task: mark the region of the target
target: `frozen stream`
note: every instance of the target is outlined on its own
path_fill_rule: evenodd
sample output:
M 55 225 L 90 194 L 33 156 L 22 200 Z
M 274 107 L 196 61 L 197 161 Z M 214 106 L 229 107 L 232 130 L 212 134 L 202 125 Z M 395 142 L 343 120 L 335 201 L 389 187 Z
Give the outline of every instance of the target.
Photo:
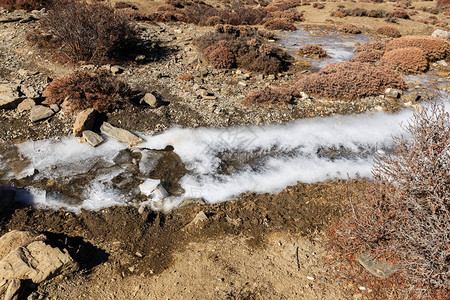
M 13 187 L 17 192 L 17 200 L 39 205 L 78 211 L 82 208 L 96 210 L 115 205 L 138 205 L 144 203 L 155 209 L 169 210 L 187 199 L 202 199 L 208 203 L 215 203 L 232 199 L 244 192 L 276 192 L 299 181 L 308 183 L 340 178 L 370 177 L 375 149 L 390 150 L 391 136 L 404 134 L 400 124 L 407 121 L 413 113 L 409 108 L 394 114 L 380 112 L 299 120 L 283 125 L 249 126 L 218 129 L 212 128 L 183 129 L 173 128 L 155 136 L 140 135 L 147 141 L 135 148 L 130 149 L 124 144 L 108 139 L 96 149 L 81 143 L 75 137 L 63 137 L 14 145 L 0 145 L 0 186 Z M 332 56 L 326 60 L 316 60 L 313 67 L 320 68 L 327 64 L 347 60 L 353 56 L 353 43 L 369 40 L 363 35 L 353 36 L 324 34 L 311 36 L 305 31 L 299 30 L 286 36 L 279 42 L 287 48 L 294 49 L 309 43 L 320 43 Z M 425 74 L 418 76 L 409 76 L 404 78 L 415 85 L 420 84 L 425 88 L 439 78 L 432 74 Z M 447 111 L 450 105 L 446 102 Z

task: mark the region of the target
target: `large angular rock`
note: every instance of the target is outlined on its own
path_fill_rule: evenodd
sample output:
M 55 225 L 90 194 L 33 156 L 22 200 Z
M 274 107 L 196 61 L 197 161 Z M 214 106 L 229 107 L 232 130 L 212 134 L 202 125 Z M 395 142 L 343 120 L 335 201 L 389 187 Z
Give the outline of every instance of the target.
M 160 103 L 156 97 L 151 93 L 146 93 L 142 99 L 140 101 L 142 105 L 142 103 L 146 103 L 148 105 L 152 108 L 157 108 L 160 104 Z
M 9 282 L 15 279 L 29 279 L 36 283 L 40 283 L 52 277 L 62 274 L 68 274 L 77 270 L 78 270 L 79 266 L 68 253 L 66 249 L 62 251 L 58 248 L 50 246 L 43 241 L 36 241 L 24 246 L 16 248 L 0 261 L 0 283 L 5 281 Z
M 143 139 L 126 130 L 115 127 L 110 124 L 106 122 L 104 122 L 101 127 L 100 129 L 101 133 L 105 134 L 107 136 L 115 139 L 119 141 L 127 143 L 131 146 L 137 145 L 138 144 L 144 141 Z
M 0 261 L 5 257 L 12 251 L 17 248 L 29 244 L 37 239 L 45 239 L 45 236 L 39 234 L 34 232 L 28 231 L 22 231 L 14 230 L 7 233 L 0 237 Z
M 450 40 L 450 31 L 445 31 L 440 29 L 436 29 L 432 34 L 433 37 L 440 37 L 445 39 Z
M 81 136 L 83 131 L 92 129 L 95 120 L 96 112 L 93 108 L 89 108 L 78 113 L 76 117 L 76 119 L 73 126 L 73 135 L 77 137 Z
M 31 110 L 36 104 L 34 100 L 30 98 L 28 98 L 19 103 L 21 104 L 19 104 L 17 107 L 17 110 L 20 112 Z
M 391 88 L 387 88 L 385 91 L 384 95 L 387 97 L 391 98 L 395 98 L 396 99 L 400 98 L 403 93 L 402 91 L 397 89 Z
M 9 84 L 0 84 L 0 109 L 9 108 L 16 108 L 17 106 L 24 98 L 21 94 L 17 86 L 16 86 Z
M 46 119 L 54 115 L 55 113 L 51 108 L 46 106 L 40 105 L 35 105 L 31 110 L 30 116 L 30 120 L 33 122 L 38 122 L 38 121 Z

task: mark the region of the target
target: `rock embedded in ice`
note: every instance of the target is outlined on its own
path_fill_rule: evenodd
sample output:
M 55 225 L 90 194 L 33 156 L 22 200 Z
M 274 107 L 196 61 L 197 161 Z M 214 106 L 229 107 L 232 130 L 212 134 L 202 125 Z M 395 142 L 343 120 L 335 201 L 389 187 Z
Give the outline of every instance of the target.
M 101 136 L 94 132 L 89 130 L 84 130 L 86 131 L 83 131 L 82 135 L 86 142 L 90 144 L 91 146 L 96 147 L 102 143 L 103 143 L 104 139 Z
M 127 143 L 131 146 L 134 146 L 144 141 L 143 139 L 126 130 L 112 126 L 112 125 L 106 122 L 104 122 L 101 127 L 100 129 L 101 133 L 105 134 L 107 136 L 115 139 L 119 141 Z

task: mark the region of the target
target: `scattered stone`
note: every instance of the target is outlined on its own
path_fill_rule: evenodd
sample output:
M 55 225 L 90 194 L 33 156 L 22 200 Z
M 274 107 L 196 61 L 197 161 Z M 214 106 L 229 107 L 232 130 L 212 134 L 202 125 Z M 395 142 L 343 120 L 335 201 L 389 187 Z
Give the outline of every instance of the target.
M 388 262 L 383 262 L 385 261 L 379 262 L 375 261 L 370 255 L 366 253 L 362 253 L 358 258 L 358 261 L 363 267 L 366 270 L 371 274 L 377 277 L 382 278 L 386 278 L 394 274 L 399 270 L 401 269 L 401 265 L 395 265 Z
M 407 94 L 401 97 L 404 102 L 409 102 L 414 103 L 419 101 L 423 98 L 422 97 L 420 94 L 416 93 L 409 93 L 411 94 Z
M 444 60 L 440 60 L 435 63 L 440 66 L 447 67 L 448 65 L 448 63 Z
M 144 205 L 140 205 L 138 209 L 138 213 L 141 215 L 143 215 L 145 211 L 145 206 Z
M 11 205 L 13 201 L 15 196 L 15 192 L 11 190 L 0 190 L 0 217 L 2 213 L 2 212 Z M 2 251 L 0 248 L 0 256 Z M 1 260 L 1 255 L 0 258 Z
M 26 86 L 20 85 L 19 88 L 22 94 L 26 96 L 24 97 L 35 99 L 39 98 L 42 96 L 40 92 L 36 90 L 33 86 Z
M 19 104 L 17 107 L 17 110 L 20 112 L 31 110 L 36 104 L 34 100 L 30 98 L 28 98 L 19 103 L 21 104 Z
M 203 223 L 207 221 L 209 219 L 203 211 L 200 211 L 194 218 L 190 223 L 185 226 L 185 229 L 190 229 L 196 227 L 201 227 Z
M 275 75 L 271 74 L 267 76 L 267 79 L 270 80 L 275 80 L 276 79 Z
M 55 114 L 59 112 L 60 111 L 60 107 L 56 104 L 52 104 L 49 106 Z
M 111 65 L 110 70 L 113 74 L 119 74 L 123 73 L 123 69 L 121 67 L 117 66 L 112 66 Z
M 384 93 L 385 96 L 387 97 L 399 99 L 402 94 L 402 91 L 397 89 L 391 88 L 387 88 Z
M 0 108 L 16 108 L 17 106 L 24 98 L 20 93 L 18 87 L 10 84 L 0 84 Z
M 33 122 L 35 122 L 46 119 L 54 115 L 54 111 L 50 108 L 46 106 L 40 105 L 35 105 L 31 110 L 30 116 L 30 120 Z
M 450 33 L 449 31 L 445 31 L 440 29 L 436 29 L 432 34 L 431 36 L 435 37 L 439 37 L 450 40 Z
M 89 108 L 78 113 L 76 117 L 76 119 L 73 126 L 73 135 L 76 137 L 80 137 L 84 131 L 92 129 L 92 128 L 94 124 L 96 112 L 93 108 Z
M 212 95 L 207 95 L 203 96 L 203 99 L 208 100 L 215 100 L 218 98 L 216 96 Z
M 104 139 L 101 136 L 94 132 L 89 130 L 86 130 L 82 132 L 82 136 L 86 142 L 90 144 L 92 147 L 96 147 L 102 143 L 103 143 Z
M 106 122 L 104 122 L 101 127 L 100 129 L 101 133 L 105 134 L 107 136 L 115 139 L 119 141 L 127 143 L 131 146 L 137 145 L 138 144 L 144 141 L 143 139 L 126 130 L 115 127 L 110 124 Z
M 315 278 L 311 276 L 309 276 L 305 277 L 309 280 L 314 281 L 315 279 Z
M 146 93 L 142 99 L 141 98 L 140 104 L 145 103 L 151 107 L 152 108 L 157 108 L 159 105 L 160 104 L 157 98 L 151 93 Z
M 169 194 L 165 188 L 160 184 L 158 184 L 154 190 L 153 193 L 157 199 L 164 199 L 168 197 L 169 195 Z
M 17 279 L 13 279 L 9 285 L 4 298 L 6 300 L 19 300 L 19 295 L 21 284 L 21 280 Z

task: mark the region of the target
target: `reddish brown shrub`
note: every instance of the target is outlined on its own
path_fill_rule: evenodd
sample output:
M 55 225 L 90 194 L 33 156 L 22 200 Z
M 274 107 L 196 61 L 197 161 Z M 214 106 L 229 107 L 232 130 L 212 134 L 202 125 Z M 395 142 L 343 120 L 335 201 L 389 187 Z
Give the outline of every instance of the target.
M 0 6 L 9 10 L 14 10 L 16 9 L 21 10 L 25 10 L 29 11 L 33 10 L 40 9 L 47 6 L 48 5 L 50 1 L 48 0 L 0 0 Z
M 53 35 L 59 42 L 60 50 L 73 60 L 78 61 L 92 61 L 100 63 L 104 62 L 119 56 L 127 51 L 136 44 L 137 31 L 128 17 L 121 13 L 116 12 L 113 8 L 97 3 L 89 4 L 72 0 L 61 0 L 54 3 L 48 13 L 41 21 L 42 29 Z
M 448 7 L 450 6 L 450 0 L 437 0 L 436 6 L 439 8 L 443 8 Z
M 343 18 L 347 16 L 345 13 L 340 11 L 335 11 L 337 12 L 333 12 L 331 15 L 332 17 Z
M 281 18 L 276 18 L 274 19 L 268 20 L 264 25 L 265 28 L 271 30 L 277 30 L 294 31 L 297 29 L 296 28 L 289 20 Z
M 428 62 L 425 53 L 420 48 L 414 47 L 404 48 L 396 49 L 386 52 L 381 59 L 381 62 L 385 65 L 397 71 L 408 74 L 425 72 L 428 68 Z
M 209 57 L 209 61 L 212 66 L 216 68 L 221 68 L 228 69 L 234 67 L 236 63 L 236 59 L 233 53 L 226 48 L 222 46 L 219 46 L 211 51 L 208 56 Z
M 182 75 L 178 76 L 178 80 L 185 81 L 190 81 L 194 79 L 194 76 L 191 74 L 188 73 L 184 74 L 180 74 Z
M 206 26 L 215 26 L 219 24 L 223 24 L 225 23 L 224 21 L 221 17 L 217 16 L 212 16 L 207 19 L 205 23 Z
M 324 9 L 325 7 L 326 6 L 322 3 L 317 3 L 317 2 L 313 4 L 313 7 L 319 9 Z
M 115 3 L 114 6 L 117 9 L 123 9 L 130 8 L 134 10 L 138 10 L 137 6 L 134 5 L 134 4 L 127 2 L 121 1 L 119 1 Z
M 171 12 L 176 10 L 176 7 L 172 5 L 168 4 L 163 4 L 159 6 L 156 9 L 156 11 L 161 12 L 163 12 L 167 11 Z
M 65 112 L 74 113 L 89 108 L 93 108 L 100 112 L 106 112 L 118 107 L 130 94 L 130 90 L 127 84 L 119 80 L 106 70 L 98 70 L 93 72 L 89 71 L 77 71 L 68 76 L 54 80 L 47 88 L 45 92 L 46 99 L 43 103 L 48 104 L 59 104 Z
M 352 24 L 344 24 L 337 29 L 339 33 L 340 32 L 346 34 L 360 34 L 361 32 L 361 30 L 356 26 Z
M 376 50 L 383 51 L 383 53 L 386 49 L 386 42 L 382 41 L 376 41 L 374 42 L 369 42 L 361 44 L 355 45 L 357 46 L 355 50 L 354 51 L 355 53 L 372 50 Z
M 317 73 L 306 77 L 297 82 L 296 87 L 299 90 L 315 96 L 333 99 L 354 100 L 370 96 L 380 95 L 389 87 L 401 89 L 406 89 L 406 85 L 401 76 L 390 70 L 378 67 L 368 63 L 350 62 L 343 62 L 330 65 L 324 68 Z
M 391 26 L 381 26 L 376 29 L 376 31 L 378 34 L 393 38 L 397 38 L 401 37 L 401 35 L 400 31 L 396 28 Z
M 296 22 L 303 21 L 303 12 L 299 12 L 294 9 L 288 9 L 290 10 L 278 11 L 270 12 L 269 15 L 269 17 L 276 18 L 281 18 L 289 20 L 291 22 Z
M 380 60 L 384 53 L 383 51 L 377 50 L 366 50 L 368 51 L 363 51 L 356 54 L 351 60 L 351 62 L 371 63 L 374 63 Z
M 314 45 L 308 45 L 304 46 L 299 49 L 298 48 L 297 54 L 304 57 L 317 58 L 323 58 L 327 57 L 327 53 L 321 46 L 317 44 L 312 44 Z
M 408 19 L 410 18 L 408 14 L 408 13 L 404 12 L 406 11 L 400 10 L 396 10 L 392 12 L 392 16 L 397 18 L 404 19 Z
M 272 1 L 269 5 L 265 7 L 265 10 L 269 12 L 278 11 L 282 11 L 293 8 L 299 5 L 300 4 L 291 1 L 285 0 L 274 0 L 276 1 Z
M 450 269 L 448 265 L 450 254 L 448 250 L 450 239 L 448 226 L 450 218 L 450 189 L 448 183 L 450 179 L 449 165 L 450 137 L 450 116 L 441 101 L 425 108 L 423 113 L 416 112 L 405 128 L 410 138 L 394 138 L 392 154 L 380 154 L 376 157 L 373 172 L 375 187 L 357 195 L 348 206 L 333 235 L 332 244 L 345 253 L 357 253 L 368 251 L 375 256 L 393 259 L 402 266 L 401 276 L 407 280 L 403 283 L 406 291 L 405 296 L 409 294 L 411 299 L 427 298 L 436 299 L 429 295 L 427 291 L 439 290 L 448 296 L 450 277 Z
M 245 105 L 285 105 L 290 103 L 293 99 L 293 93 L 292 89 L 282 88 L 275 88 L 267 87 L 260 90 L 256 90 L 252 92 L 245 97 L 242 102 Z
M 214 33 L 209 33 L 197 39 L 195 42 L 198 48 L 210 62 L 210 54 L 219 47 L 225 48 L 234 55 L 236 62 L 235 66 L 251 71 L 260 72 L 268 74 L 272 74 L 281 72 L 286 69 L 291 58 L 287 53 L 279 48 L 269 45 L 264 42 L 264 37 L 256 29 L 245 27 L 238 27 L 226 25 L 219 25 Z
M 414 47 L 418 47 L 424 51 L 429 61 L 434 61 L 444 59 L 450 55 L 450 42 L 442 38 L 426 36 L 405 36 L 388 42 L 386 46 L 386 50 L 388 51 L 401 48 Z

